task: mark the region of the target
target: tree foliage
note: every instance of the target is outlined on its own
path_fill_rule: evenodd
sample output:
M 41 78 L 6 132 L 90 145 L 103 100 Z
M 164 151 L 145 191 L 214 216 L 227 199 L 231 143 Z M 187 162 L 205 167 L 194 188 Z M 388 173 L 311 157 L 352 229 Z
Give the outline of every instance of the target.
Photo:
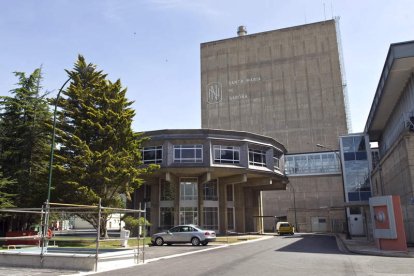
M 46 198 L 48 163 L 49 158 L 48 154 L 50 149 L 50 124 L 51 118 L 46 97 L 47 93 L 42 92 L 42 85 L 41 87 L 42 75 L 40 67 L 28 76 L 22 72 L 16 72 L 14 73 L 18 80 L 17 87 L 11 91 L 12 96 L 4 96 L 0 98 L 1 117 L 0 124 L 0 144 L 1 148 L 0 161 L 1 171 L 5 180 L 2 181 L 6 186 L 4 192 L 10 195 L 14 194 L 14 205 L 18 207 L 40 207 Z
M 120 79 L 114 82 L 107 80 L 107 75 L 97 69 L 95 65 L 86 63 L 84 57 L 79 56 L 73 70 L 67 72 L 72 81 L 58 102 L 57 140 L 59 147 L 55 153 L 54 182 L 53 186 L 57 188 L 51 195 L 62 201 L 69 203 L 96 205 L 101 198 L 102 205 L 112 207 L 125 207 L 121 194 L 125 194 L 129 200 L 131 192 L 142 184 L 141 175 L 149 170 L 140 167 L 141 163 L 140 147 L 142 140 L 141 135 L 133 132 L 131 126 L 135 111 L 131 108 L 132 102 L 126 99 L 126 89 L 122 87 Z M 96 227 L 97 223 L 96 215 L 79 214 Z M 104 213 L 102 217 L 104 226 L 108 216 Z
M 10 190 L 9 186 L 16 184 L 15 183 L 15 182 L 8 179 L 2 177 L 2 173 L 0 173 L 0 208 L 10 208 L 15 207 L 13 200 L 13 198 L 16 196 L 6 191 Z M 2 215 L 3 214 L 0 214 L 0 218 Z

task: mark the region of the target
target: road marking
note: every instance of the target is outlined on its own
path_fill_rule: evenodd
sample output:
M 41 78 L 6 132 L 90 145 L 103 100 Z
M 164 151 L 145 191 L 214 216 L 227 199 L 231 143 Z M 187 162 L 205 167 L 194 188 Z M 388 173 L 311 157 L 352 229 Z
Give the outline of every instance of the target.
M 111 271 L 121 269 L 137 266 L 144 265 L 148 263 L 154 262 L 165 259 L 169 259 L 198 253 L 203 252 L 224 248 L 226 247 L 239 245 L 249 243 L 260 241 L 272 238 L 274 236 L 267 236 L 259 238 L 246 241 L 242 241 L 231 244 L 218 245 L 213 247 L 194 251 L 176 254 L 156 258 L 148 259 L 143 263 L 135 264 L 137 263 L 131 264 L 130 261 L 132 260 L 117 261 L 108 265 L 104 268 L 102 268 L 102 263 L 98 264 L 98 271 L 86 272 L 81 272 L 76 274 L 66 275 L 68 276 L 72 276 L 91 275 L 99 273 Z

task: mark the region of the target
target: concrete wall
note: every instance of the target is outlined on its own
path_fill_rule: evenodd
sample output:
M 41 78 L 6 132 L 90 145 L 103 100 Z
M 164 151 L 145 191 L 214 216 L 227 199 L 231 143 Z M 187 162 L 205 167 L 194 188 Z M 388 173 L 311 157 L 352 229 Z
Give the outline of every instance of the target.
M 405 132 L 400 138 L 388 151 L 385 156 L 381 156 L 380 166 L 374 170 L 372 178 L 372 184 L 376 195 L 399 195 L 401 198 L 401 204 L 403 215 L 406 235 L 408 243 L 414 243 L 414 201 L 413 203 L 414 194 L 414 133 L 410 132 Z
M 301 153 L 319 151 L 315 144 L 323 144 L 334 148 L 338 148 L 338 136 L 347 134 L 347 128 L 345 106 L 335 21 L 331 20 L 322 22 L 217 41 L 209 42 L 201 44 L 201 90 L 202 128 L 242 130 L 272 137 L 284 144 L 290 153 Z M 310 209 L 313 214 L 317 210 L 343 205 L 342 184 L 340 176 L 324 176 L 290 177 L 290 182 L 297 187 L 297 205 L 304 209 L 301 229 L 310 229 Z M 267 192 L 263 193 L 264 215 L 277 216 L 287 216 L 289 208 L 293 208 L 293 198 L 289 192 L 275 191 Z M 273 219 L 265 219 L 265 229 L 269 229 Z
M 0 265 L 8 267 L 22 267 L 41 268 L 64 269 L 73 270 L 90 271 L 95 269 L 96 260 L 94 255 L 81 256 L 74 254 L 48 254 L 42 258 L 39 254 L 23 252 L 16 253 L 10 252 L 0 252 Z
M 211 42 L 201 44 L 201 88 L 202 128 L 242 130 L 265 135 L 275 138 L 287 147 L 290 153 L 294 153 L 315 151 L 315 143 L 334 146 L 338 145 L 338 136 L 347 133 L 346 119 L 337 40 L 334 20 L 323 22 Z
M 295 196 L 297 215 L 297 230 L 306 232 L 311 231 L 311 226 L 310 222 L 311 216 L 328 216 L 328 220 L 331 215 L 330 211 L 339 209 L 343 210 L 331 218 L 344 221 L 345 217 L 343 206 L 343 189 L 341 175 L 328 175 L 326 176 L 312 176 L 290 177 L 289 182 L 285 191 L 267 191 L 263 194 L 264 216 L 287 216 L 290 223 L 295 223 L 294 216 L 294 201 L 293 188 L 295 191 Z M 272 229 L 270 220 L 266 220 L 265 229 Z

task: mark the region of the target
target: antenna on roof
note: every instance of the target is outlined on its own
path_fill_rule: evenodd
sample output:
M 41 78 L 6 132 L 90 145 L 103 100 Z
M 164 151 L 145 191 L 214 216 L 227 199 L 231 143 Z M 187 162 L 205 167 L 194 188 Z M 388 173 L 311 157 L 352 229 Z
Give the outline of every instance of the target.
M 324 17 L 325 22 L 326 20 L 326 13 L 325 6 L 325 2 L 323 3 Z

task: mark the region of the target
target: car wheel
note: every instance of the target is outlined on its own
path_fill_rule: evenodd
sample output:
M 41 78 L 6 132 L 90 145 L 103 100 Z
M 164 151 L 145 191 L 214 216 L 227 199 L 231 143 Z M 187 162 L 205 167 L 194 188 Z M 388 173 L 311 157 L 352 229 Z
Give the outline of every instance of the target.
M 204 246 L 205 246 L 209 243 L 207 241 L 205 242 L 200 243 Z
M 200 245 L 200 241 L 199 238 L 195 237 L 191 239 L 191 243 L 193 246 L 197 246 Z
M 162 246 L 164 242 L 162 238 L 161 237 L 157 237 L 159 238 L 156 238 L 155 243 L 157 246 Z

